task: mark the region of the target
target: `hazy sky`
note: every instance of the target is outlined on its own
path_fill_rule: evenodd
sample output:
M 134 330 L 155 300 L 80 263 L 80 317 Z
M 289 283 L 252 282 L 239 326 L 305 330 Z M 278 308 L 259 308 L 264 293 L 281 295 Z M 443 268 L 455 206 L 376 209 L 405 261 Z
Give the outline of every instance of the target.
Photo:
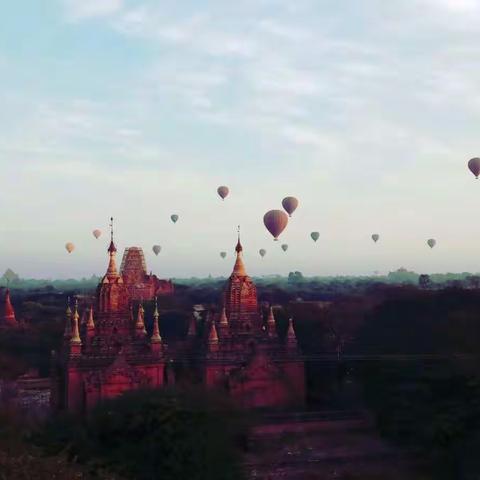
M 480 270 L 479 182 L 465 169 L 469 157 L 480 155 L 480 0 L 250 0 L 234 1 L 90 0 L 17 0 L 2 3 L 0 22 L 0 270 L 11 267 L 25 277 L 74 277 L 105 272 L 108 220 L 112 214 L 116 219 L 118 248 L 137 244 L 146 250 L 148 267 L 161 276 L 179 276 L 228 274 L 232 267 L 237 223 L 241 225 L 247 268 L 251 274 L 287 273 L 294 269 L 307 274 L 360 274 L 406 267 L 421 272 Z M 263 212 L 279 206 L 284 195 L 297 195 L 301 204 L 281 239 L 291 247 L 285 255 L 262 227 Z M 215 192 L 221 183 L 231 187 L 231 196 L 222 204 Z M 78 246 L 71 256 L 63 249 L 67 240 Z M 150 250 L 153 243 L 162 244 L 162 253 L 156 258 Z M 106 233 L 96 242 L 90 231 L 99 227 Z M 308 236 L 313 229 L 321 233 L 316 245 Z M 425 243 L 431 236 L 439 242 L 433 251 Z M 369 239 L 372 232 L 382 235 L 377 246 Z M 169 221 L 172 212 L 181 215 L 176 226 Z M 266 247 L 268 254 L 262 261 L 257 249 Z M 226 261 L 218 257 L 221 249 L 229 252 Z

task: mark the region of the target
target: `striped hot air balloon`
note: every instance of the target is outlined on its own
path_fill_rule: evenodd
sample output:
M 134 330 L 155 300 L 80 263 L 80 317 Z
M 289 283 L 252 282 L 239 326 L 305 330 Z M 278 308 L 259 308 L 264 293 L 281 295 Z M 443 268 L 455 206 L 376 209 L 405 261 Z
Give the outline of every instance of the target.
M 264 224 L 267 229 L 273 236 L 275 241 L 278 241 L 279 236 L 285 229 L 288 223 L 288 217 L 286 213 L 281 210 L 269 210 L 264 216 L 263 220 Z

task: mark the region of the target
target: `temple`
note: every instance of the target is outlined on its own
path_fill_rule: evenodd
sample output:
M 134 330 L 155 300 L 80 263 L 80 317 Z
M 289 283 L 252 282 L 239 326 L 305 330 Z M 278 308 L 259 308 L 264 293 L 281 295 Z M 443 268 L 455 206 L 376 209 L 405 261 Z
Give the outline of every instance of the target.
M 134 302 L 124 278 L 117 270 L 116 259 L 117 250 L 114 241 L 112 227 L 111 240 L 108 250 L 109 260 L 107 270 L 97 289 L 96 308 L 89 306 L 86 323 L 81 327 L 79 309 L 77 302 L 67 307 L 65 328 L 62 348 L 58 357 L 55 355 L 52 362 L 54 389 L 52 397 L 54 407 L 76 413 L 82 413 L 94 406 L 99 401 L 117 396 L 125 391 L 142 388 L 158 388 L 164 384 L 166 346 L 159 334 L 159 309 L 155 307 L 153 333 L 150 337 L 146 333 L 144 310 L 142 302 Z
M 236 247 L 236 260 L 218 309 L 206 311 L 204 318 L 198 315 L 192 316 L 184 339 L 167 345 L 161 333 L 159 312 L 156 296 L 161 289 L 155 276 L 146 274 L 146 267 L 141 250 L 136 248 L 126 249 L 120 273 L 116 264 L 116 249 L 112 227 L 111 240 L 108 249 L 109 260 L 107 270 L 98 287 L 96 295 L 96 305 L 83 312 L 84 323 L 80 321 L 79 305 L 75 302 L 67 306 L 65 330 L 60 354 L 53 357 L 52 370 L 55 387 L 52 398 L 55 407 L 77 413 L 85 412 L 101 400 L 114 397 L 126 391 L 141 388 L 160 388 L 167 384 L 177 382 L 199 382 L 230 395 L 238 405 L 248 408 L 281 408 L 302 405 L 305 397 L 304 362 L 298 347 L 292 319 L 284 336 L 279 336 L 273 309 L 269 309 L 264 318 L 259 307 L 255 284 L 246 272 L 243 260 L 243 249 L 239 237 Z M 147 332 L 143 300 L 149 299 L 155 294 L 153 315 Z
M 265 319 L 260 312 L 255 284 L 246 272 L 242 256 L 243 248 L 239 238 L 235 249 L 236 259 L 232 273 L 225 288 L 221 304 L 218 312 L 209 314 L 205 322 L 204 337 L 200 347 L 202 360 L 202 378 L 207 386 L 225 390 L 240 405 L 248 408 L 271 407 L 276 408 L 303 405 L 305 398 L 304 361 L 298 347 L 292 319 L 291 318 L 284 340 L 280 339 L 272 306 L 268 311 Z
M 5 290 L 5 295 L 3 301 L 2 310 L 2 314 L 0 320 L 0 327 L 14 327 L 18 326 L 18 323 L 16 317 L 14 308 L 12 304 L 10 295 L 10 291 L 7 287 Z

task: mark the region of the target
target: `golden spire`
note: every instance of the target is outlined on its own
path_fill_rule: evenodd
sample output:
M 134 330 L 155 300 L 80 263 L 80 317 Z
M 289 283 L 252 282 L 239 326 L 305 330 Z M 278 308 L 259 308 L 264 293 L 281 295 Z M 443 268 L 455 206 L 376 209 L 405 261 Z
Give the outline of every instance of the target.
M 240 226 L 238 226 L 238 239 L 237 244 L 235 249 L 236 253 L 236 259 L 232 274 L 239 276 L 247 276 L 246 272 L 242 257 L 243 248 L 240 241 Z
M 276 332 L 276 321 L 274 316 L 273 307 L 271 306 L 270 305 L 267 320 L 267 331 L 269 336 L 274 336 Z
M 64 334 L 64 338 L 66 339 L 70 339 L 72 331 L 72 313 L 70 305 L 70 297 L 67 298 L 67 299 L 66 320 Z
M 209 334 L 208 338 L 209 344 L 217 344 L 219 340 L 215 324 L 213 321 L 210 324 Z
M 72 327 L 72 333 L 70 341 L 70 344 L 79 345 L 81 345 L 81 339 L 79 333 L 79 320 L 78 305 L 78 301 L 77 298 L 75 301 L 75 305 L 74 309 Z
M 113 221 L 113 217 L 111 217 L 110 228 L 111 237 L 111 241 L 108 250 L 110 256 L 109 263 L 107 271 L 107 277 L 118 277 L 118 273 L 115 259 L 117 250 L 114 241 Z
M 219 348 L 219 340 L 216 327 L 214 321 L 211 321 L 209 330 L 208 341 L 208 351 L 213 352 L 217 352 Z
M 136 329 L 142 333 L 146 333 L 145 325 L 144 320 L 144 313 L 143 302 L 141 299 L 139 306 L 137 316 L 137 320 L 135 326 Z
M 223 306 L 219 322 L 220 326 L 224 327 L 228 326 L 228 318 L 227 318 L 225 306 Z
M 93 305 L 91 305 L 89 311 L 88 319 L 87 322 L 86 327 L 87 325 L 87 330 L 92 330 L 95 328 L 93 310 Z
M 155 297 L 155 309 L 153 315 L 154 320 L 153 325 L 153 332 L 151 338 L 151 343 L 161 343 L 162 339 L 160 335 L 159 326 L 159 314 L 157 302 L 157 297 Z

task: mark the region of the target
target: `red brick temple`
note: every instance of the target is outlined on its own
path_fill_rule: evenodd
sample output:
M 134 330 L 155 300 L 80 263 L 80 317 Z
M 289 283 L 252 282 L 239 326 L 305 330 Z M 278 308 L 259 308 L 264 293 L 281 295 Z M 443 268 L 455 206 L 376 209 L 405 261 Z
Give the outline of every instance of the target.
M 18 323 L 16 317 L 14 308 L 11 302 L 10 291 L 7 287 L 5 293 L 1 307 L 0 327 L 14 327 L 18 326 Z
M 256 287 L 251 278 L 247 275 L 242 256 L 243 249 L 239 239 L 236 248 L 236 259 L 233 270 L 225 288 L 220 312 L 208 315 L 205 326 L 205 333 L 201 348 L 203 352 L 203 378 L 206 385 L 226 390 L 238 404 L 248 408 L 267 407 L 285 407 L 304 404 L 305 396 L 305 384 L 304 361 L 298 347 L 292 319 L 290 319 L 285 341 L 280 341 L 273 310 L 271 306 L 265 319 L 261 315 L 258 303 Z
M 78 304 L 68 305 L 63 347 L 59 355 L 53 358 L 54 406 L 78 413 L 84 412 L 101 400 L 114 397 L 128 390 L 143 388 L 159 388 L 176 380 L 174 375 L 175 363 L 182 364 L 181 371 L 190 373 L 179 375 L 178 381 L 200 381 L 208 387 L 222 390 L 228 394 L 240 405 L 246 407 L 284 407 L 302 405 L 305 397 L 304 362 L 298 347 L 292 320 L 283 341 L 279 337 L 272 307 L 264 319 L 259 308 L 256 287 L 246 272 L 242 256 L 242 246 L 239 239 L 236 248 L 236 261 L 223 295 L 221 306 L 217 312 L 210 311 L 202 321 L 193 316 L 184 340 L 172 344 L 168 348 L 160 333 L 159 314 L 156 298 L 151 335 L 147 335 L 145 315 L 142 300 L 159 293 L 156 277 L 146 274 L 146 267 L 141 250 L 129 248 L 125 253 L 120 274 L 116 265 L 116 247 L 112 236 L 108 249 L 109 259 L 108 268 L 97 289 L 96 307 L 90 307 L 85 315 L 85 322 L 81 326 Z
M 123 276 L 118 272 L 116 262 L 116 247 L 114 243 L 112 230 L 112 238 L 108 249 L 109 261 L 107 271 L 98 286 L 96 308 L 90 306 L 85 324 L 80 329 L 80 318 L 77 302 L 72 309 L 68 305 L 63 347 L 59 356 L 53 359 L 55 387 L 53 394 L 53 401 L 56 407 L 78 413 L 84 412 L 102 400 L 115 397 L 126 391 L 141 388 L 157 388 L 163 386 L 165 371 L 165 348 L 159 330 L 159 316 L 157 307 L 154 313 L 153 334 L 147 337 L 143 307 L 141 301 L 134 312 L 133 299 Z

